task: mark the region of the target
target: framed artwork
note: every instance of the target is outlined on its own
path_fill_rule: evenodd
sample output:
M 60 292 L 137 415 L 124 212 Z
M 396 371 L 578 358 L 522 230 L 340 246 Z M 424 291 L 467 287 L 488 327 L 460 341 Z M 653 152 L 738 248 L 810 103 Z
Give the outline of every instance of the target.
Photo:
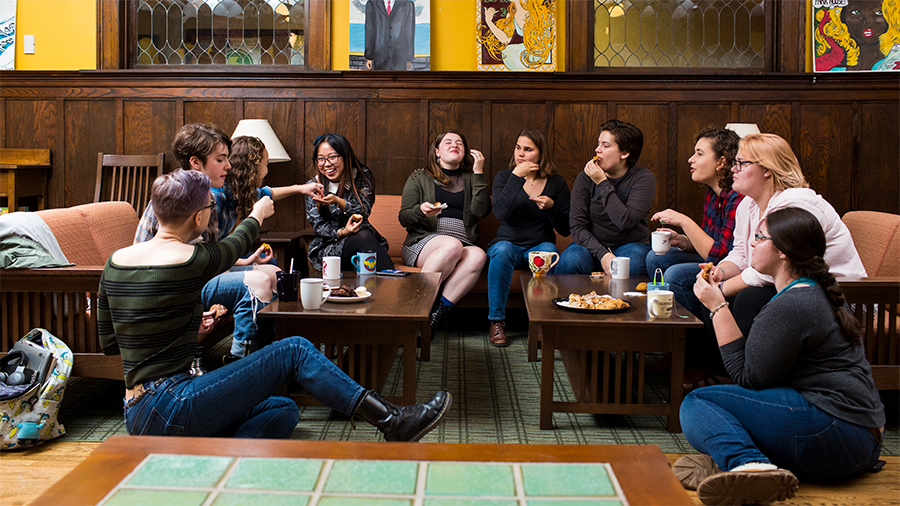
M 430 70 L 430 0 L 351 0 L 349 22 L 349 68 L 357 70 L 389 70 L 415 71 Z
M 813 11 L 814 16 L 812 40 L 815 72 L 856 71 L 900 71 L 900 0 L 813 0 Z
M 15 70 L 16 10 L 17 4 L 17 0 L 0 0 L 0 70 Z
M 476 0 L 476 8 L 477 69 L 484 71 L 536 71 L 551 72 L 556 70 L 556 0 Z

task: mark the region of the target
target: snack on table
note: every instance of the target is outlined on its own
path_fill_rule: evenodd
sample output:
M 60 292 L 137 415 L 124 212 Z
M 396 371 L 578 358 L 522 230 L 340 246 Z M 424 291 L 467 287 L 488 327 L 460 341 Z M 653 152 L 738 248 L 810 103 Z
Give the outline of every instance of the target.
M 594 272 L 593 272 L 589 275 L 593 278 L 601 278 L 605 276 L 605 273 L 602 271 L 596 271 Z
M 584 309 L 606 310 L 619 309 L 630 307 L 628 303 L 620 299 L 614 298 L 608 295 L 598 295 L 594 290 L 587 295 L 569 294 L 569 307 Z
M 355 289 L 355 292 L 356 296 L 360 297 L 364 297 L 368 295 L 369 293 L 366 287 L 364 286 L 360 286 Z
M 642 292 L 646 292 L 647 290 L 647 283 L 645 282 L 640 282 L 642 283 L 638 283 L 636 287 L 636 291 Z
M 218 319 L 224 316 L 228 313 L 228 309 L 223 305 L 219 304 L 215 304 L 210 307 L 209 311 L 215 311 L 215 314 L 213 315 L 214 319 Z
M 702 276 L 704 280 L 709 281 L 709 276 L 710 278 L 711 271 L 714 265 L 712 262 L 707 262 L 709 263 L 704 264 L 702 268 Z
M 340 285 L 340 287 L 332 289 L 331 294 L 332 297 L 354 297 L 358 296 L 355 290 L 346 285 Z

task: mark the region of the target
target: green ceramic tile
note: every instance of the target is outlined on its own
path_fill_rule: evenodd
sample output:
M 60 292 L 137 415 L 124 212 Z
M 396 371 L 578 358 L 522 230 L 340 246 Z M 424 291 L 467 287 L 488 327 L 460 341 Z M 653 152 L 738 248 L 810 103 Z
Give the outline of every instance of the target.
M 234 459 L 229 457 L 197 456 L 187 455 L 154 455 L 144 465 L 126 484 L 133 486 L 197 487 L 214 487 L 231 464 Z
M 515 496 L 515 487 L 511 465 L 470 464 L 450 463 L 429 463 L 427 476 L 426 495 L 483 496 Z
M 137 505 L 148 506 L 198 506 L 202 505 L 208 494 L 207 492 L 185 491 L 147 490 L 135 489 L 120 489 L 104 504 L 107 506 L 133 506 Z
M 310 497 L 306 495 L 270 494 L 246 493 L 230 493 L 224 492 L 217 496 L 216 500 L 213 502 L 213 506 L 239 506 L 254 505 L 277 506 L 305 506 L 309 504 Z
M 519 503 L 515 500 L 498 500 L 476 499 L 452 499 L 426 498 L 424 501 L 424 506 L 517 506 Z
M 526 502 L 528 506 L 622 506 L 621 502 L 616 500 L 612 501 L 601 500 L 597 501 L 567 500 L 530 500 Z
M 324 489 L 325 493 L 342 492 L 381 494 L 414 494 L 416 489 L 416 483 L 418 463 L 410 461 L 388 461 L 336 460 L 329 475 Z
M 616 493 L 605 467 L 600 465 L 562 464 L 522 464 L 522 469 L 524 492 L 527 496 L 615 496 Z
M 240 462 L 228 482 L 225 488 L 304 491 L 313 491 L 321 471 L 323 461 L 314 459 L 246 458 Z
M 412 506 L 413 500 L 399 499 L 362 498 L 337 497 L 322 497 L 318 502 L 318 506 Z

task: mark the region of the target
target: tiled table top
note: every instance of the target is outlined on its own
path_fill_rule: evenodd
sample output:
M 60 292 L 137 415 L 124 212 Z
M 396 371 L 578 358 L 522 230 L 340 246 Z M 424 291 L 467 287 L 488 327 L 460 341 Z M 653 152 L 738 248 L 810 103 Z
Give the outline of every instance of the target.
M 295 458 L 268 458 L 150 454 L 100 502 L 105 506 L 131 505 L 135 504 L 175 506 L 202 505 L 225 506 L 242 504 L 328 506 L 340 505 L 393 506 L 611 506 L 628 504 L 610 465 L 605 463 L 443 462 L 388 460 L 342 460 Z

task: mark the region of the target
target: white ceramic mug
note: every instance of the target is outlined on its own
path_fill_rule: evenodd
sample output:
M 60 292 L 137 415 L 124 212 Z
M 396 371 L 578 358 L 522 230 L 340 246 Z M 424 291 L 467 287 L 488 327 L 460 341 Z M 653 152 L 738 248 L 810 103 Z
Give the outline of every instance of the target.
M 670 250 L 670 242 L 671 236 L 670 232 L 664 231 L 655 231 L 651 234 L 652 250 L 658 255 L 664 255 Z
M 330 292 L 325 292 L 323 279 L 319 278 L 305 278 L 300 280 L 300 295 L 303 308 L 309 310 L 318 310 Z
M 615 257 L 610 262 L 610 271 L 613 279 L 628 279 L 630 275 L 630 257 Z
M 559 262 L 559 254 L 555 252 L 532 251 L 528 253 L 528 264 L 535 277 L 539 277 L 543 276 L 554 266 Z
M 337 280 L 341 278 L 341 257 L 337 256 L 324 256 L 322 264 L 322 270 L 323 278 L 329 280 Z
M 647 292 L 647 308 L 648 316 L 652 318 L 670 318 L 671 316 L 674 303 L 674 293 L 669 290 L 656 290 Z

